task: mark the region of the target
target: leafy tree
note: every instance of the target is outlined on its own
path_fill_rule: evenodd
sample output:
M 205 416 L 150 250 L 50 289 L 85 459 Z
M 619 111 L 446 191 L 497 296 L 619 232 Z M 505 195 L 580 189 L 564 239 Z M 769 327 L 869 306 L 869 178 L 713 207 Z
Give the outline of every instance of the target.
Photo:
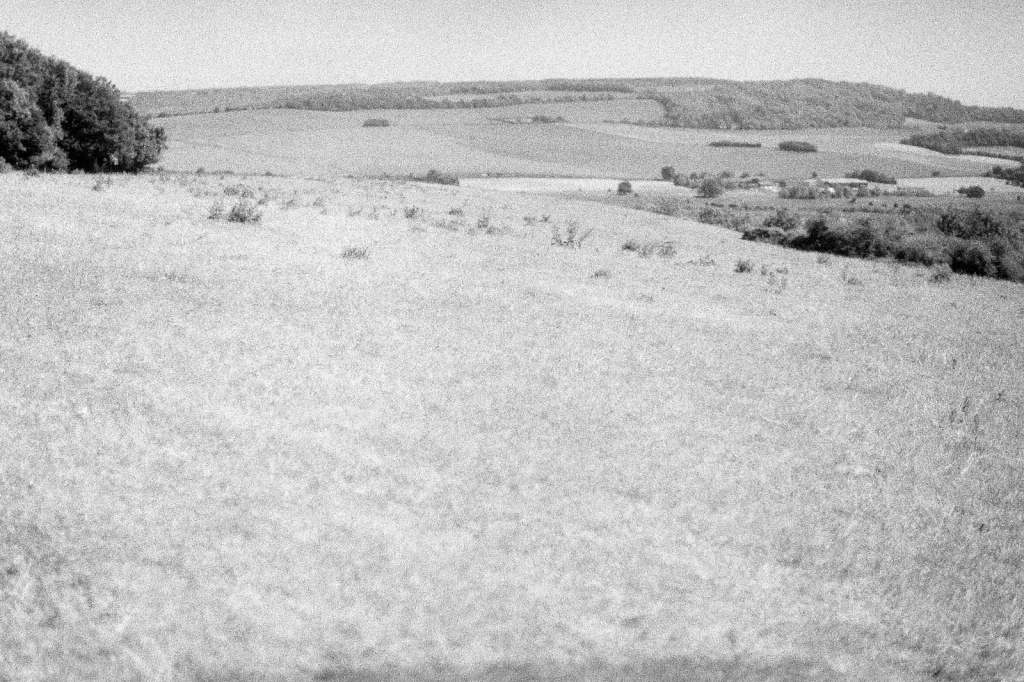
M 152 126 L 127 103 L 113 84 L 80 71 L 61 61 L 47 57 L 7 33 L 0 33 L 0 157 L 14 167 L 50 170 L 120 171 L 137 172 L 157 161 L 166 144 L 163 129 Z
M 670 181 L 674 180 L 676 176 L 676 171 L 674 167 L 670 165 L 665 165 L 661 170 L 661 175 L 663 180 Z
M 724 191 L 724 185 L 719 178 L 706 178 L 700 182 L 698 190 L 698 195 L 707 198 L 714 198 L 720 196 Z

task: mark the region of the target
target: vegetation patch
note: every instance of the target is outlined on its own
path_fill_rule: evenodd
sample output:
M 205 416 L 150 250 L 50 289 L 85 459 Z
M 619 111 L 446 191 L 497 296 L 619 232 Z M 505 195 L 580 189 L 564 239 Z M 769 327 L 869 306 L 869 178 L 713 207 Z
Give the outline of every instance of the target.
M 763 143 L 750 141 L 730 140 L 717 140 L 709 143 L 709 146 L 723 148 L 761 148 Z
M 852 179 L 859 179 L 869 182 L 894 185 L 897 184 L 896 178 L 892 176 L 875 170 L 867 169 L 857 171 L 853 171 L 846 176 Z
M 454 174 L 441 172 L 431 168 L 425 175 L 414 175 L 410 177 L 414 181 L 453 186 L 458 186 L 460 183 L 458 176 Z
M 585 240 L 593 234 L 593 228 L 584 229 L 578 220 L 569 220 L 564 228 L 557 225 L 552 225 L 552 236 L 551 243 L 556 246 L 580 249 Z
M 804 153 L 813 153 L 818 151 L 817 147 L 812 143 L 801 141 L 783 141 L 778 144 L 778 149 L 782 151 Z
M 745 228 L 742 239 L 781 245 L 799 249 L 859 258 L 888 258 L 927 265 L 946 264 L 953 272 L 1024 282 L 1024 217 L 1015 212 L 967 211 L 950 209 L 943 211 L 918 210 L 874 217 L 849 218 L 844 215 L 823 213 L 807 218 L 797 230 L 792 216 L 768 218 L 762 225 Z
M 647 258 L 652 256 L 656 256 L 664 258 L 671 258 L 675 256 L 678 251 L 675 243 L 667 240 L 658 240 L 642 242 L 635 240 L 629 240 L 622 245 L 622 250 L 635 253 L 642 258 Z

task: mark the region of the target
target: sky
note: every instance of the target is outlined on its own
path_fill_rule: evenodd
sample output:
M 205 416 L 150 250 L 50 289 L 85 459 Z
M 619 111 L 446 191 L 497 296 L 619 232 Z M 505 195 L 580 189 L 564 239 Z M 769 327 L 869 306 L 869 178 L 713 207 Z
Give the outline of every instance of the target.
M 743 80 L 766 80 L 810 77 L 870 83 L 949 96 L 969 104 L 1024 107 L 1024 0 L 478 0 L 0 0 L 0 29 L 91 74 L 105 76 L 124 92 L 245 86 L 362 83 L 419 80 L 449 81 L 603 77 L 697 76 Z

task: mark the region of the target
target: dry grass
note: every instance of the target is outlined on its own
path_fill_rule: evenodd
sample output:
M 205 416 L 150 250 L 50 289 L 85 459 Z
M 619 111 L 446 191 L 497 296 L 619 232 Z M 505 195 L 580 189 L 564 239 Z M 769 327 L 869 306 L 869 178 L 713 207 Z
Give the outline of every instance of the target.
M 246 179 L 264 203 L 258 231 L 208 219 L 209 207 L 233 180 L 212 175 L 127 177 L 96 193 L 89 178 L 0 175 L 0 572 L 0 677 L 15 680 L 585 679 L 812 680 L 1013 679 L 1022 668 L 1024 513 L 1021 470 L 1024 309 L 1020 286 L 954 276 L 941 287 L 928 282 L 928 271 L 804 254 L 746 242 L 725 230 L 607 206 L 410 184 Z M 523 225 L 522 215 L 545 215 L 556 225 L 575 219 L 595 230 L 582 249 L 551 248 L 548 227 Z M 503 228 L 489 237 L 441 228 L 454 204 Z M 675 243 L 678 257 L 641 259 L 620 251 L 626 240 Z M 734 275 L 737 259 L 773 264 L 766 277 Z M 373 250 L 357 267 L 345 255 L 354 243 Z M 406 206 L 421 207 L 423 220 L 404 220 Z M 785 271 L 785 287 L 767 281 Z

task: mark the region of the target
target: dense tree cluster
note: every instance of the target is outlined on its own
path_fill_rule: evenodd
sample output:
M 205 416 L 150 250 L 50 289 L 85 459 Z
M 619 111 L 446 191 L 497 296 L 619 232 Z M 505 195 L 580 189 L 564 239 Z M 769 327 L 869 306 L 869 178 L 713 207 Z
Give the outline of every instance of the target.
M 152 126 L 124 101 L 116 87 L 105 79 L 91 76 L 62 61 L 48 57 L 7 33 L 0 33 L 0 160 L 19 169 L 137 172 L 157 161 L 165 146 L 164 130 Z
M 941 130 L 935 133 L 918 135 L 902 140 L 902 143 L 921 147 L 948 154 L 962 154 L 965 148 L 976 147 L 1021 147 L 1021 155 L 1024 155 L 1024 132 L 1012 129 L 988 127 L 979 127 L 970 129 L 951 129 Z

